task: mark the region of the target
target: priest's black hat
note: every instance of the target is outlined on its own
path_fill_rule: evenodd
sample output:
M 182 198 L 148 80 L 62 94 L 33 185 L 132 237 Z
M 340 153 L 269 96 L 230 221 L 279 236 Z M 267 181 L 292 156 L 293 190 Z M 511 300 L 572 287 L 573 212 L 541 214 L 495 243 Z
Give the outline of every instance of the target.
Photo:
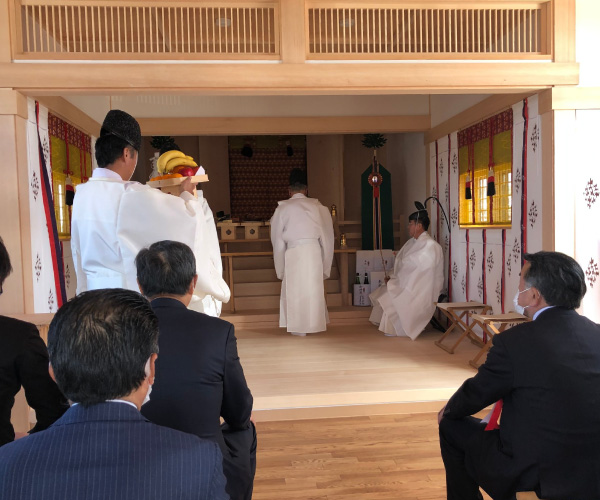
M 138 122 L 129 114 L 121 110 L 110 110 L 107 114 L 101 127 L 100 136 L 109 135 L 115 136 L 123 140 L 133 147 L 137 151 L 139 151 L 141 146 L 141 131 Z
M 307 176 L 305 171 L 299 168 L 295 168 L 290 172 L 289 185 L 291 187 L 307 187 Z

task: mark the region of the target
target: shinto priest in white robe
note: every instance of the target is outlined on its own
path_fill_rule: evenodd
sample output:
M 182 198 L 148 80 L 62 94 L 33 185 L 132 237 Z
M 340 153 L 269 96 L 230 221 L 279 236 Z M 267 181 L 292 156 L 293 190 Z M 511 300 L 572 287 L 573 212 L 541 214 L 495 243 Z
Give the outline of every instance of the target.
M 329 320 L 327 310 L 323 280 L 329 277 L 333 260 L 334 236 L 332 219 L 328 210 L 317 199 L 309 198 L 300 193 L 296 193 L 288 200 L 280 201 L 271 221 L 271 236 L 276 273 L 278 278 L 283 280 L 280 298 L 280 327 L 286 327 L 288 332 L 309 333 L 324 331 Z
M 441 246 L 424 231 L 417 239 L 411 238 L 396 255 L 393 273 L 387 283 L 376 290 L 369 296 L 374 307 L 370 317 L 371 322 L 379 326 L 379 330 L 390 336 L 407 336 L 414 340 L 428 324 L 435 310 L 435 305 L 442 290 L 444 278 L 443 271 L 443 252 Z
M 197 191 L 198 199 L 186 191 L 178 197 L 136 182 L 123 181 L 117 173 L 105 168 L 96 168 L 91 179 L 87 183 L 77 186 L 73 207 L 71 229 L 71 242 L 77 280 L 77 293 L 100 288 L 125 288 L 139 292 L 136 277 L 135 257 L 141 249 L 161 240 L 173 240 L 187 244 L 195 253 L 198 278 L 190 308 L 217 317 L 221 310 L 221 303 L 229 301 L 230 291 L 222 276 L 222 265 L 215 223 L 211 212 L 201 190 Z

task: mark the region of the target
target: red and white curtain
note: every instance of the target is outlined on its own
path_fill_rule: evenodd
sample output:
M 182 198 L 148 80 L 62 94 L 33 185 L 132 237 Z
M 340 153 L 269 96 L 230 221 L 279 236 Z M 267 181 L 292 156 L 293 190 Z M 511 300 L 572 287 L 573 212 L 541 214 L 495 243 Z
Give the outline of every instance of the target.
M 66 295 L 62 246 L 58 238 L 53 201 L 51 160 L 50 155 L 50 142 L 48 132 L 48 109 L 32 99 L 28 99 L 28 117 L 27 132 L 30 226 L 32 257 L 32 269 L 34 312 L 39 313 L 55 312 L 66 300 Z
M 537 95 L 513 105 L 512 213 L 512 224 L 510 229 L 490 228 L 459 229 L 459 188 L 458 133 L 454 132 L 430 144 L 429 151 L 431 159 L 431 195 L 437 196 L 442 204 L 450 222 L 451 230 L 449 234 L 444 217 L 434 203 L 429 206 L 431 217 L 431 234 L 442 246 L 445 256 L 446 289 L 450 301 L 456 302 L 471 301 L 483 302 L 493 307 L 494 313 L 510 312 L 513 307 L 512 301 L 518 285 L 523 253 L 542 250 L 542 201 L 541 122 L 538 112 L 538 102 Z M 551 212 L 553 207 L 546 207 Z

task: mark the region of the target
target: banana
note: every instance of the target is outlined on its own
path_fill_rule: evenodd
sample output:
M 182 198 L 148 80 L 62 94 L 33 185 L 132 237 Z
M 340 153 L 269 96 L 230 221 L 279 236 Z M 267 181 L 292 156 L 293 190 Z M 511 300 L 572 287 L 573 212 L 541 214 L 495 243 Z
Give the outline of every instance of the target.
M 168 161 L 164 169 L 164 172 L 167 173 L 171 172 L 176 166 L 185 166 L 194 167 L 198 166 L 196 162 L 185 157 L 175 157 Z
M 157 163 L 157 171 L 161 174 L 165 173 L 167 163 L 171 160 L 175 158 L 184 158 L 187 156 L 183 152 L 176 150 L 172 150 L 164 153 L 158 158 Z
M 194 158 L 188 155 L 185 156 L 185 157 L 190 160 L 194 161 Z

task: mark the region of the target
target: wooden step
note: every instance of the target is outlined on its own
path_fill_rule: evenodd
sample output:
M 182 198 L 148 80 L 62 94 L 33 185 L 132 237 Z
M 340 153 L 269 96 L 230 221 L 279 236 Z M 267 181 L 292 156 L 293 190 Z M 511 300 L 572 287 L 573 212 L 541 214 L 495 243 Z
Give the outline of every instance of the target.
M 243 283 L 236 283 L 234 287 L 235 294 L 237 302 L 237 298 L 255 296 L 275 296 L 279 297 L 281 289 L 281 281 L 275 282 Z M 339 280 L 327 280 L 324 282 L 327 293 L 339 293 L 340 289 Z
M 239 309 L 234 313 L 227 312 L 227 305 L 224 305 L 221 318 L 234 324 L 236 328 L 277 328 L 279 325 L 279 303 L 276 308 L 244 310 Z M 371 307 L 337 306 L 328 306 L 328 310 L 330 321 L 330 325 L 354 325 L 362 323 L 367 324 L 371 311 Z
M 274 269 L 274 262 L 273 257 L 267 256 L 259 256 L 255 257 L 237 257 L 233 259 L 233 264 L 234 270 L 261 269 Z
M 279 295 L 255 296 L 239 297 L 236 293 L 235 304 L 236 310 L 273 309 L 279 308 L 279 302 L 280 298 Z M 341 293 L 332 293 L 327 295 L 327 304 L 332 307 L 341 306 L 342 302 Z M 351 301 L 351 294 L 348 294 L 348 301 Z M 223 309 L 224 311 L 229 309 L 224 304 Z
M 234 284 L 243 283 L 248 283 L 271 282 L 278 281 L 275 270 L 272 266 L 271 268 L 257 269 L 234 269 Z M 339 279 L 339 273 L 336 267 L 332 267 L 330 278 L 334 280 Z

